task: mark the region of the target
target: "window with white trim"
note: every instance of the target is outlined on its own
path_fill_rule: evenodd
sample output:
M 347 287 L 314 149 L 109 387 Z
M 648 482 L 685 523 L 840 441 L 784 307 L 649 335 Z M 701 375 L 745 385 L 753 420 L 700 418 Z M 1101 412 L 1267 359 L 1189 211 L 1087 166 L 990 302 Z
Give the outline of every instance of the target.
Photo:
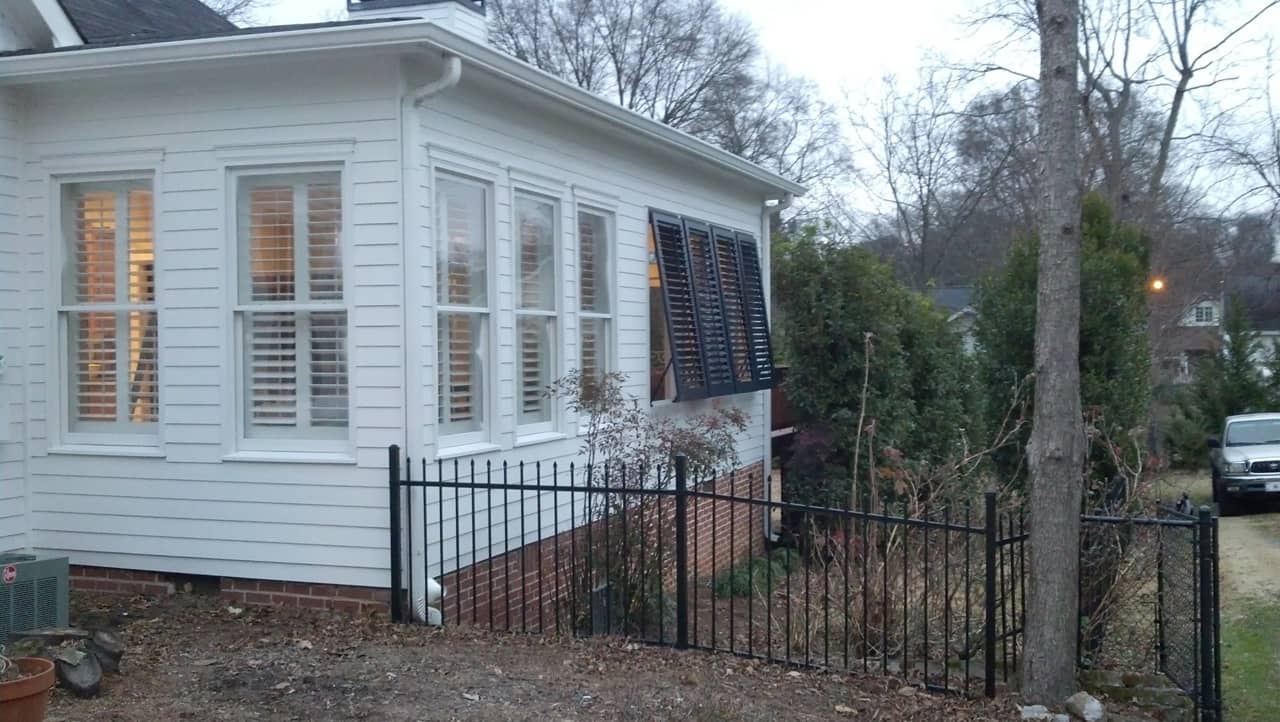
M 516 314 L 517 336 L 517 425 L 524 434 L 551 431 L 554 427 L 552 399 L 547 392 L 555 373 L 558 297 L 556 251 L 558 204 L 554 199 L 517 192 L 514 205 L 515 251 L 517 291 Z
M 244 172 L 235 175 L 237 198 L 238 302 L 235 306 L 243 413 L 243 435 L 249 446 L 287 450 L 319 441 L 326 449 L 349 437 L 348 311 L 345 300 L 342 255 L 342 186 L 340 170 L 322 170 L 287 173 Z
M 609 215 L 591 210 L 580 210 L 578 216 L 578 260 L 580 305 L 579 318 L 580 340 L 579 338 L 580 368 L 584 376 L 598 379 L 613 369 L 610 351 L 613 330 L 610 235 L 612 223 Z
M 155 260 L 152 181 L 142 179 L 111 182 L 66 183 L 62 187 L 62 208 L 65 255 L 59 321 L 67 354 L 67 430 L 73 434 L 93 434 L 95 442 L 154 444 L 159 412 L 158 325 L 155 291 Z
M 1194 307 L 1194 323 L 1201 325 L 1212 325 L 1216 323 L 1216 309 L 1213 303 L 1203 303 Z
M 446 446 L 487 441 L 488 426 L 486 408 L 490 375 L 489 325 L 491 314 L 491 298 L 489 286 L 489 241 L 491 225 L 491 186 L 447 173 L 436 177 L 437 319 L 438 418 L 442 442 Z

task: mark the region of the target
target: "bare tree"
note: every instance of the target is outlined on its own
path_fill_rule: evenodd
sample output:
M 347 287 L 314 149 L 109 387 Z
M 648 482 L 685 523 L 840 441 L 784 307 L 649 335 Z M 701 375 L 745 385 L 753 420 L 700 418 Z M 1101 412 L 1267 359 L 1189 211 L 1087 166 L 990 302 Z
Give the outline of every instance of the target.
M 1081 295 L 1081 232 L 1080 115 L 1078 69 L 1080 0 L 1037 0 L 1040 47 L 1039 140 L 1041 167 L 1039 222 L 1040 229 L 1035 346 L 1035 395 L 1032 433 L 1028 451 L 1030 472 L 1031 562 L 1022 676 L 1024 698 L 1034 703 L 1056 704 L 1074 692 L 1079 563 L 1078 551 L 1085 443 L 1080 391 L 1079 346 Z
M 715 0 L 491 0 L 491 40 L 495 45 L 522 60 L 635 111 L 692 134 L 805 184 L 820 183 L 847 168 L 847 157 L 839 140 L 840 126 L 831 106 L 821 100 L 815 86 L 762 61 L 755 32 L 746 20 L 727 11 Z
M 1272 219 L 1280 219 L 1280 99 L 1275 98 L 1272 89 L 1279 86 L 1274 70 L 1269 70 L 1263 97 L 1264 112 L 1259 117 L 1242 121 L 1234 131 L 1216 138 L 1216 153 L 1245 174 L 1244 187 L 1236 200 L 1259 203 L 1268 208 Z M 1272 47 L 1267 54 L 1269 58 L 1275 57 Z
M 878 99 L 849 102 L 849 121 L 856 150 L 865 160 L 855 175 L 865 192 L 883 213 L 846 212 L 855 236 L 879 249 L 896 253 L 895 264 L 914 287 L 921 290 L 931 283 L 951 283 L 957 274 L 972 277 L 982 272 L 971 261 L 983 243 L 991 218 L 982 213 L 989 198 L 1009 177 L 1010 164 L 1030 146 L 1016 143 L 990 143 L 982 134 L 970 112 L 985 113 L 981 105 L 964 105 L 960 97 L 962 82 L 954 75 L 940 71 L 925 71 L 915 89 L 903 92 L 895 78 L 886 78 Z
M 273 0 L 201 0 L 209 7 L 232 23 L 239 25 L 252 25 L 257 21 L 256 12 L 272 4 Z

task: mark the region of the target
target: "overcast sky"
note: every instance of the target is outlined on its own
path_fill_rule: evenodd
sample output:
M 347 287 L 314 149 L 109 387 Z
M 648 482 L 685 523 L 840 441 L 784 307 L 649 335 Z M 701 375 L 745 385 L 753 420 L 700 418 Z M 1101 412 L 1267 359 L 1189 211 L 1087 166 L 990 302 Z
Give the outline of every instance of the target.
M 957 59 L 974 59 L 997 40 L 990 32 L 978 34 L 958 21 L 962 13 L 976 5 L 976 0 L 877 0 L 854 2 L 847 0 L 722 0 L 724 5 L 748 17 L 756 26 L 769 59 L 818 82 L 829 97 L 838 98 L 846 87 L 855 94 L 875 84 L 887 73 L 910 77 L 920 65 L 941 53 Z M 332 19 L 345 11 L 345 0 L 275 0 L 275 5 L 260 13 L 262 20 L 270 24 L 296 23 Z

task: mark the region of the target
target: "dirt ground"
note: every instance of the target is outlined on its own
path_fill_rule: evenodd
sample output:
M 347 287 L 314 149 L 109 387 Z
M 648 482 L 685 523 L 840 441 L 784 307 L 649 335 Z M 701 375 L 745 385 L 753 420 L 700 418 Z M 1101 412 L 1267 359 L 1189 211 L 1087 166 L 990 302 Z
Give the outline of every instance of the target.
M 358 619 L 321 612 L 278 609 L 231 610 L 216 599 L 187 594 L 160 601 L 137 597 L 74 594 L 73 621 L 88 628 L 115 628 L 128 645 L 121 676 L 107 677 L 101 697 L 79 701 L 58 690 L 51 706 L 49 721 L 292 720 L 775 720 L 1017 720 L 1014 699 L 969 701 L 917 691 L 902 682 L 797 670 L 730 656 L 638 646 L 619 639 L 578 641 L 392 625 L 381 619 Z

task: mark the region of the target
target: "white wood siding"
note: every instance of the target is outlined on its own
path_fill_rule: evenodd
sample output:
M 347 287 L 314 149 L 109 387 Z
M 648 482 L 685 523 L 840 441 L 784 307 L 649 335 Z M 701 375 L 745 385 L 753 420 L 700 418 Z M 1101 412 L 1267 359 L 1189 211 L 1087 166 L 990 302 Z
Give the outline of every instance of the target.
M 6 370 L 0 370 L 0 551 L 24 548 L 27 543 L 26 495 L 23 410 L 24 393 L 23 342 L 24 334 L 23 271 L 25 260 L 20 243 L 18 205 L 20 142 L 19 105 L 17 91 L 0 89 L 0 353 L 5 359 Z
M 437 458 L 433 214 L 429 163 L 453 159 L 492 178 L 497 203 L 495 277 L 496 378 L 491 376 L 493 452 L 462 459 L 462 463 L 538 462 L 568 464 L 580 449 L 575 420 L 560 409 L 560 438 L 522 446 L 516 436 L 516 361 L 511 194 L 518 188 L 556 192 L 561 203 L 559 361 L 552 375 L 561 376 L 577 361 L 576 201 L 604 201 L 616 215 L 615 360 L 630 379 L 627 391 L 646 401 L 649 393 L 647 214 L 651 206 L 759 234 L 761 193 L 732 177 L 695 169 L 690 162 L 653 145 L 625 144 L 570 112 L 464 68 L 463 84 L 435 99 L 407 124 L 417 134 L 406 169 L 402 155 L 401 64 L 393 58 L 362 57 L 165 75 L 157 73 L 45 86 L 29 91 L 20 168 L 14 170 L 19 219 L 0 227 L 0 259 L 17 263 L 22 298 L 0 286 L 0 328 L 21 327 L 26 338 L 20 382 L 25 390 L 26 519 L 30 547 L 69 554 L 74 563 L 184 573 L 378 586 L 387 584 L 386 446 L 398 442 L 416 460 Z M 227 168 L 256 162 L 285 163 L 302 159 L 344 162 L 347 216 L 346 265 L 352 404 L 351 463 L 228 460 L 234 440 L 231 310 L 235 292 Z M 134 170 L 143 166 L 156 169 L 161 449 L 150 458 L 60 448 L 65 387 L 56 331 L 54 250 L 63 243 L 52 218 L 54 179 L 84 171 Z M 424 545 L 420 525 L 412 549 L 437 562 L 444 537 L 448 568 L 488 556 L 488 549 L 470 550 L 475 537 L 469 517 L 452 519 L 452 498 L 446 495 L 446 520 L 435 514 Z M 763 392 L 702 402 L 661 406 L 654 413 L 687 414 L 737 404 L 751 416 L 751 426 L 737 439 L 741 465 L 755 464 L 766 454 Z M 0 220 L 5 207 L 5 125 L 0 121 Z M 402 231 L 403 179 L 409 176 L 409 232 Z M 551 533 L 554 500 L 542 498 L 544 533 Z M 23 452 L 10 446 L 16 478 L 21 479 Z M 519 544 L 494 533 L 495 552 Z M 466 554 L 449 556 L 456 541 Z M 537 517 L 532 498 L 525 519 Z
M 23 179 L 24 238 L 29 260 L 31 516 L 34 547 L 71 554 L 74 563 L 187 573 L 368 585 L 387 582 L 386 445 L 404 438 L 401 288 L 399 64 L 392 59 L 348 59 L 165 76 L 155 75 L 43 87 L 32 94 Z M 231 306 L 235 292 L 227 167 L 303 161 L 344 162 L 346 299 L 350 310 L 349 368 L 352 387 L 352 463 L 272 463 L 223 460 L 233 448 L 235 382 L 231 366 Z M 58 399 L 56 318 L 45 290 L 53 286 L 48 248 L 62 243 L 49 216 L 51 176 L 138 163 L 133 158 L 155 158 L 161 399 L 161 459 L 58 453 L 62 401 Z
M 497 342 L 496 384 L 489 392 L 498 398 L 491 439 L 501 450 L 462 459 L 463 474 L 474 459 L 481 474 L 490 462 L 497 482 L 503 462 L 542 462 L 546 484 L 553 464 L 560 464 L 560 483 L 568 483 L 567 468 L 582 447 L 575 420 L 560 408 L 563 439 L 520 446 L 515 418 L 517 348 L 515 342 L 512 193 L 522 187 L 541 193 L 560 188 L 562 228 L 559 284 L 563 287 L 557 377 L 578 364 L 578 342 L 575 196 L 591 206 L 590 198 L 610 198 L 616 215 L 616 326 L 615 357 L 618 369 L 629 377 L 626 392 L 647 403 L 649 396 L 648 210 L 653 207 L 760 235 L 762 194 L 741 187 L 740 182 L 699 171 L 689 160 L 671 156 L 660 149 L 623 143 L 587 126 L 565 108 L 547 107 L 531 96 L 468 72 L 464 63 L 462 85 L 429 102 L 420 115 L 420 181 L 412 193 L 421 203 L 414 211 L 417 266 L 412 272 L 408 293 L 415 325 L 410 330 L 418 396 L 411 406 L 411 453 L 430 462 L 449 451 L 436 445 L 437 398 L 434 225 L 429 165 L 440 161 L 474 169 L 479 177 L 493 177 L 497 202 L 496 307 Z M 432 575 L 440 573 L 440 539 L 444 539 L 444 572 L 479 561 L 495 554 L 520 546 L 520 495 L 510 494 L 504 511 L 501 493 L 492 494 L 494 527 L 488 529 L 489 508 L 484 493 L 460 495 L 461 519 L 455 519 L 452 495 L 447 491 L 440 510 L 435 489 L 427 494 L 429 521 L 425 544 Z M 656 406 L 656 414 L 685 415 L 708 411 L 719 405 L 737 405 L 750 415 L 749 428 L 736 439 L 740 466 L 758 463 L 764 455 L 764 391 L 704 401 Z M 535 539 L 540 506 L 543 537 L 559 531 L 573 527 L 567 494 L 526 498 L 524 518 L 527 539 Z M 419 531 L 413 543 L 415 569 L 421 569 L 422 537 Z M 431 462 L 428 478 L 435 478 L 438 467 Z M 580 515 L 583 499 L 573 500 Z M 415 495 L 415 516 L 422 501 Z

